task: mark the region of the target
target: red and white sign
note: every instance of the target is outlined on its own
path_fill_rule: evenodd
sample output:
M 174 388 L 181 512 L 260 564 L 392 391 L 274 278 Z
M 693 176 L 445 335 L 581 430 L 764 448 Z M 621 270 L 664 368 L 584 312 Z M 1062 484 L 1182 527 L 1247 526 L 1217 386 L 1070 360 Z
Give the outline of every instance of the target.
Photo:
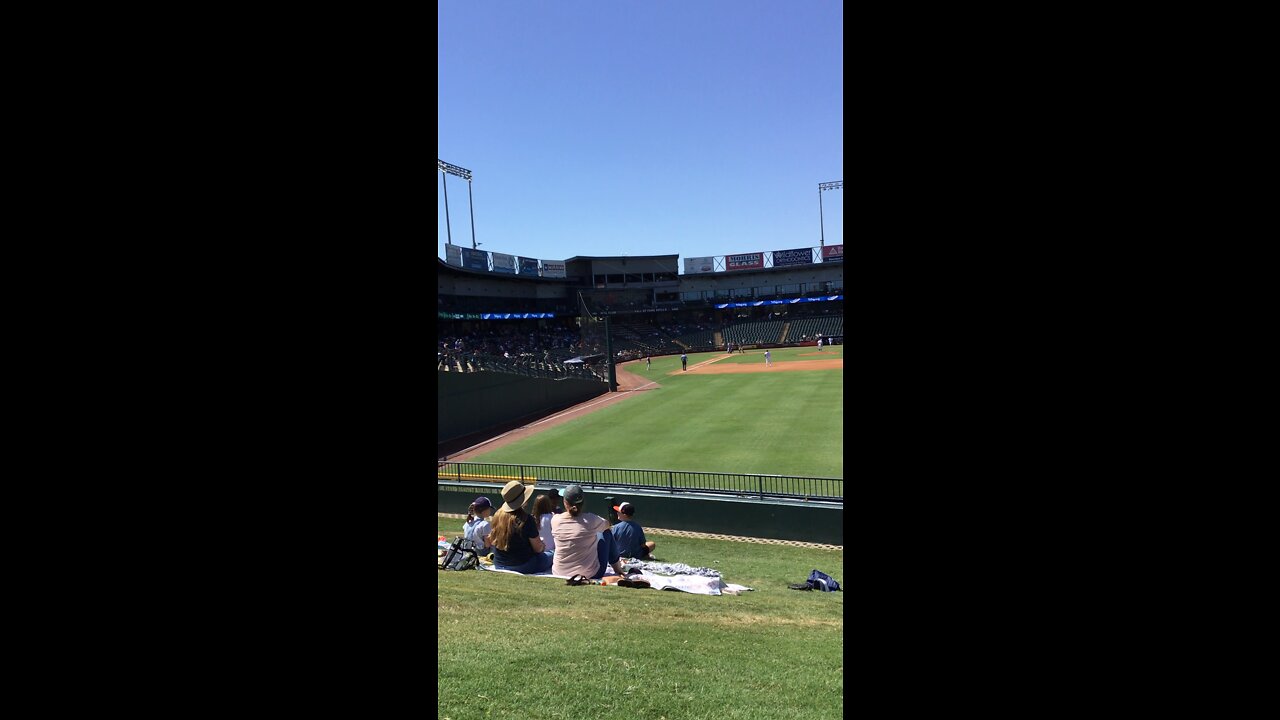
M 824 246 L 822 250 L 823 263 L 832 262 L 843 262 L 843 245 L 842 245 Z
M 763 268 L 763 252 L 729 255 L 725 255 L 725 266 L 727 271 Z

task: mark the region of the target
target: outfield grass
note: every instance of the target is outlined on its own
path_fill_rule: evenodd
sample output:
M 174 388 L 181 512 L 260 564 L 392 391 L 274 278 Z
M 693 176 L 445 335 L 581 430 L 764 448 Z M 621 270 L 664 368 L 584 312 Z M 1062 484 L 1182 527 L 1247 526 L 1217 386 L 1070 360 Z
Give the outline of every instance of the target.
M 658 559 L 720 569 L 726 581 L 756 588 L 739 596 L 710 597 L 673 592 L 594 586 L 569 587 L 561 580 L 476 571 L 438 573 L 438 718 L 630 718 L 656 720 L 838 718 L 843 714 L 843 593 L 800 592 L 787 589 L 789 583 L 801 582 L 816 568 L 845 583 L 842 551 L 695 539 L 653 533 Z M 437 533 L 452 538 L 461 533 L 462 520 L 440 518 Z
M 830 371 L 711 375 L 680 371 L 679 356 L 656 358 L 648 371 L 643 360 L 624 365 L 635 375 L 656 379 L 663 387 L 634 393 L 633 397 L 592 414 L 473 458 L 477 462 L 515 463 L 832 477 L 843 477 L 843 371 Z M 770 351 L 775 365 L 842 358 L 844 346 L 836 346 L 816 355 L 816 347 L 786 348 Z M 722 363 L 764 363 L 763 351 L 756 350 L 723 358 Z M 714 352 L 688 355 L 690 366 L 717 356 Z

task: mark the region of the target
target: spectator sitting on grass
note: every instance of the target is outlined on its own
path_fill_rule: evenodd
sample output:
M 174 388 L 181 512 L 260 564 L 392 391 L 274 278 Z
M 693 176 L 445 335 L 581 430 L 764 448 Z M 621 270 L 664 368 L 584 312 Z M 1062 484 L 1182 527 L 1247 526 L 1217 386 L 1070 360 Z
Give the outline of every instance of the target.
M 553 512 L 556 514 L 564 513 L 563 500 L 557 488 L 550 488 L 548 494 L 553 504 Z
M 650 559 L 656 546 L 654 542 L 646 540 L 643 528 L 637 523 L 632 520 L 636 509 L 631 502 L 624 502 L 613 508 L 619 515 L 620 522 L 612 527 L 612 531 L 620 556 L 629 558 Z
M 616 546 L 608 520 L 592 513 L 583 512 L 585 497 L 579 485 L 570 485 L 564 492 L 565 513 L 553 516 L 551 526 L 556 545 L 552 568 L 552 575 L 568 578 L 580 575 L 595 579 L 602 578 L 610 565 L 618 575 L 623 575 Z
M 531 515 L 538 524 L 539 530 L 539 537 L 544 544 L 546 550 L 554 552 L 555 546 L 554 538 L 551 533 L 551 521 L 554 516 L 554 501 L 551 495 L 543 494 L 535 498 Z
M 469 507 L 464 529 L 463 537 L 473 541 L 480 549 L 480 555 L 486 555 L 492 551 L 489 541 L 492 524 L 489 519 L 493 512 L 491 501 L 486 497 L 482 496 L 477 498 Z
M 524 508 L 534 491 L 533 486 L 524 486 L 518 479 L 506 483 L 502 492 L 504 503 L 494 517 L 490 540 L 494 548 L 494 565 L 496 569 L 510 570 L 524 574 L 534 574 L 548 570 L 552 563 L 552 552 L 546 551 L 538 531 L 538 524 Z

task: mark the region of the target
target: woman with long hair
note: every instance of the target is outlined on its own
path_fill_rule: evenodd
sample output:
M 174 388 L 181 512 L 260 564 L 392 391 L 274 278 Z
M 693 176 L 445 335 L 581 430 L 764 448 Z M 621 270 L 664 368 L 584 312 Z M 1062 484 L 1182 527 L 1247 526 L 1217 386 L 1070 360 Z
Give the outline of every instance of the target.
M 553 553 L 547 550 L 539 536 L 538 522 L 524 509 L 534 491 L 532 486 L 525 487 L 518 479 L 506 484 L 502 492 L 504 502 L 494 517 L 489 539 L 494 549 L 494 566 L 498 569 L 515 571 L 524 574 L 535 574 L 551 568 Z
M 551 496 L 544 494 L 536 498 L 533 505 L 532 515 L 539 528 L 539 537 L 545 545 L 545 549 L 554 553 L 555 547 L 554 539 L 551 533 L 551 520 L 554 516 L 554 505 Z

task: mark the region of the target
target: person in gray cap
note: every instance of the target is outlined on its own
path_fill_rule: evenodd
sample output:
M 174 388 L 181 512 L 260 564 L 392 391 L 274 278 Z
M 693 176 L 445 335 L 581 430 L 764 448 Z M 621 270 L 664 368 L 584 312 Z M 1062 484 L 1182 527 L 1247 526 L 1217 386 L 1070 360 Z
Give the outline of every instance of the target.
M 570 485 L 563 493 L 566 512 L 552 517 L 551 526 L 556 548 L 553 557 L 552 574 L 558 577 L 572 578 L 579 575 L 595 579 L 602 578 L 608 568 L 612 567 L 617 574 L 623 575 L 619 555 L 609 521 L 593 513 L 584 512 L 585 496 L 579 485 Z

